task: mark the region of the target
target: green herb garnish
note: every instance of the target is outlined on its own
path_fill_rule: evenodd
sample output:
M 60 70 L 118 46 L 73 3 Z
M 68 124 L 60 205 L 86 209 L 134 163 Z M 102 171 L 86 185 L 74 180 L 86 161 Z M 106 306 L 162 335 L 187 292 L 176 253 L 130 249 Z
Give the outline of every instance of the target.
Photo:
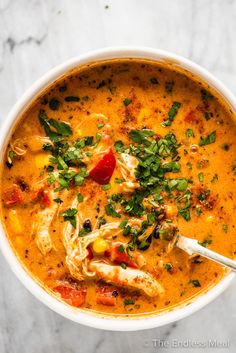
M 195 279 L 194 280 L 190 280 L 189 283 L 190 283 L 195 287 L 201 287 L 201 285 L 199 281 L 200 280 Z
M 48 118 L 45 112 L 41 110 L 39 113 L 39 120 L 41 125 L 44 129 L 47 136 L 54 142 L 61 140 L 63 137 L 67 136 L 67 137 L 72 135 L 72 131 L 70 126 L 64 122 L 60 122 L 56 120 L 52 119 L 48 119 Z
M 73 208 L 70 208 L 66 210 L 62 215 L 64 217 L 64 221 L 69 221 L 74 228 L 76 228 L 76 220 L 75 216 L 78 212 L 77 209 Z
M 194 137 L 195 136 L 193 130 L 191 129 L 187 129 L 185 133 L 186 137 L 190 138 L 188 137 Z
M 56 98 L 52 98 L 49 103 L 49 108 L 54 111 L 59 109 L 60 103 Z
M 125 299 L 124 301 L 124 305 L 127 306 L 127 305 L 131 305 L 135 304 L 135 301 L 132 299 Z
M 216 140 L 216 131 L 214 131 L 205 137 L 200 137 L 199 146 L 202 146 L 214 143 Z
M 68 96 L 63 99 L 67 102 L 79 102 L 80 100 L 80 98 L 76 96 Z
M 123 103 L 126 107 L 132 103 L 132 100 L 128 98 L 125 98 L 123 101 Z
M 84 199 L 83 195 L 80 193 L 77 194 L 77 199 L 79 203 L 82 203 Z
M 170 126 L 171 126 L 171 125 L 175 118 L 177 114 L 180 107 L 181 107 L 181 104 L 182 103 L 174 101 L 168 113 L 168 115 L 169 119 L 165 120 L 162 124 L 163 127 Z

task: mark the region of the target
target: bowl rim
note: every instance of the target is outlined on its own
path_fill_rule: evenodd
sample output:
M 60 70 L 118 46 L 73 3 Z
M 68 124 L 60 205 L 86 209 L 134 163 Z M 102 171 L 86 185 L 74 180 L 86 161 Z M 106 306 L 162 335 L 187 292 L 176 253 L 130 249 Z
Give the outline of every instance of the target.
M 60 301 L 51 295 L 38 284 L 23 267 L 11 247 L 4 230 L 2 223 L 0 221 L 0 249 L 10 267 L 17 277 L 30 292 L 39 300 L 51 309 L 62 316 L 73 321 L 90 327 L 114 331 L 132 331 L 148 329 L 162 326 L 181 319 L 199 310 L 212 301 L 224 291 L 231 284 L 235 274 L 231 272 L 205 293 L 199 296 L 187 305 L 174 308 L 173 310 L 156 315 L 154 314 L 140 318 L 118 318 L 106 316 L 96 315 L 87 311 L 76 309 Z M 10 111 L 1 127 L 0 134 L 0 147 L 1 155 L 3 154 L 4 146 L 15 124 L 26 105 L 46 87 L 65 73 L 75 67 L 93 62 L 118 58 L 139 58 L 163 61 L 171 61 L 199 77 L 219 92 L 232 107 L 236 110 L 236 99 L 229 89 L 209 72 L 197 64 L 179 55 L 163 50 L 140 46 L 123 46 L 121 47 L 107 47 L 99 50 L 91 51 L 68 60 L 45 73 L 42 77 L 32 84 L 15 104 Z

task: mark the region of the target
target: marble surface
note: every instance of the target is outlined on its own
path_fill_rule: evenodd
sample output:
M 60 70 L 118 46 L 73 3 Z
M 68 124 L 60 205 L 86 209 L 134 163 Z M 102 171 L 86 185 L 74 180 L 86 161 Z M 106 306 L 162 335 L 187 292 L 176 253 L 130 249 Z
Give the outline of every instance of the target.
M 22 93 L 38 78 L 49 69 L 69 58 L 89 50 L 114 45 L 144 45 L 169 50 L 185 56 L 204 66 L 224 82 L 236 95 L 236 46 L 235 42 L 236 24 L 236 1 L 232 0 L 75 0 L 0 0 L 0 121 L 4 120 L 8 111 Z M 69 321 L 57 315 L 37 301 L 19 282 L 12 273 L 2 256 L 0 256 L 0 353 L 38 353 L 55 352 L 59 353 L 96 352 L 110 353 L 123 352 L 183 352 L 235 352 L 236 348 L 235 330 L 236 326 L 236 305 L 235 300 L 236 282 L 219 298 L 202 310 L 188 318 L 164 327 L 145 331 L 129 333 L 113 333 L 84 327 Z M 226 348 L 210 348 L 210 340 L 225 344 Z M 181 346 L 176 349 L 176 339 Z

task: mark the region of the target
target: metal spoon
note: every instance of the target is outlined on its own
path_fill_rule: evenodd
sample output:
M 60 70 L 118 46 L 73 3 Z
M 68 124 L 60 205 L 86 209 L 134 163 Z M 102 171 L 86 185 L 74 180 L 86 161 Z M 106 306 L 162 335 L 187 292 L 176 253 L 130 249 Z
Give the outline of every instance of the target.
M 231 270 L 236 271 L 236 261 L 219 254 L 200 245 L 197 240 L 188 238 L 179 234 L 178 234 L 175 239 L 173 246 L 181 249 L 188 253 L 190 255 L 197 254 L 207 258 L 216 262 L 222 265 L 230 268 Z

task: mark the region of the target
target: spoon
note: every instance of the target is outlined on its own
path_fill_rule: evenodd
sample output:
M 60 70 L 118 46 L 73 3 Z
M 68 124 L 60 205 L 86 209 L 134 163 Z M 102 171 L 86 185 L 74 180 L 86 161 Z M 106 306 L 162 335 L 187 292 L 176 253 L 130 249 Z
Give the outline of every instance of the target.
M 179 234 L 178 234 L 175 239 L 173 245 L 175 247 L 177 247 L 188 253 L 190 255 L 197 254 L 214 261 L 220 264 L 229 268 L 234 271 L 236 271 L 236 261 L 219 254 L 200 245 L 197 240 L 188 238 Z

